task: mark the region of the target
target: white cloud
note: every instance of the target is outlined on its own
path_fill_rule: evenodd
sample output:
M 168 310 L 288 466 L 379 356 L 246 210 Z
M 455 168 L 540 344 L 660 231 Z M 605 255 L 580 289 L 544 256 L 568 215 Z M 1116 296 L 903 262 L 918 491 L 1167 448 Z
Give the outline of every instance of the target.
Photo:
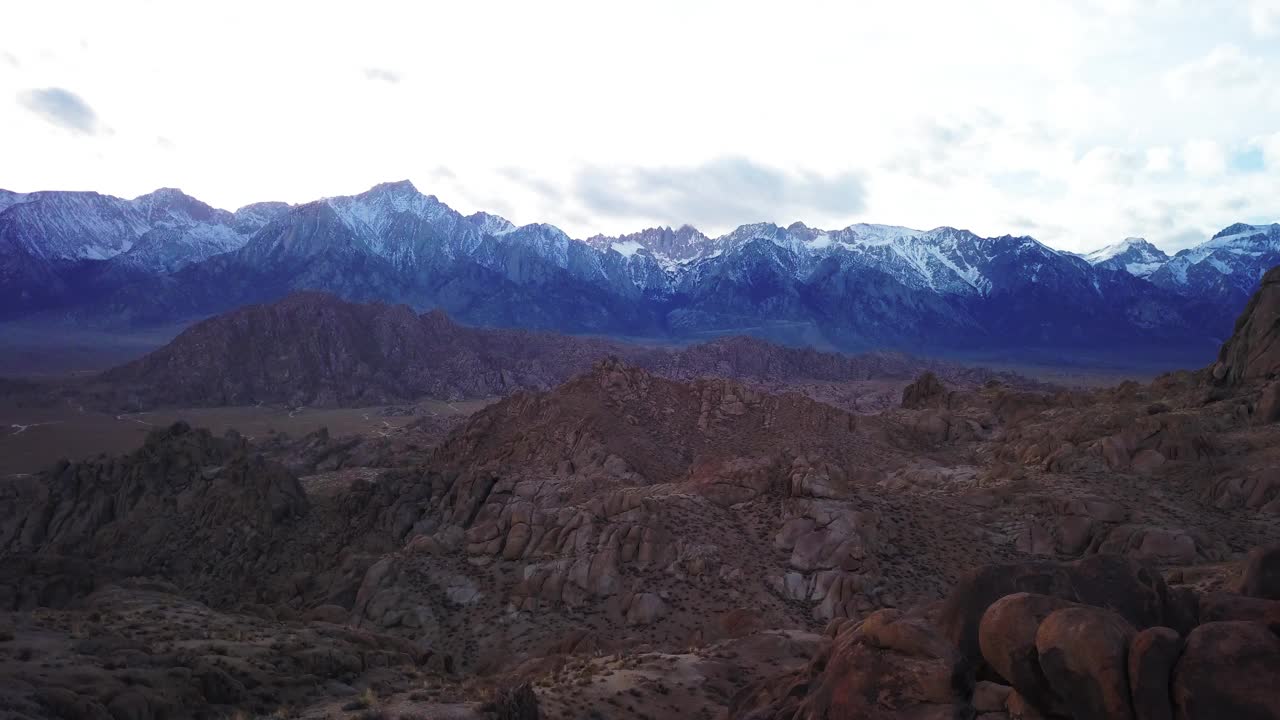
M 1227 162 L 1226 155 L 1222 148 L 1217 142 L 1210 140 L 1195 140 L 1187 143 L 1183 149 L 1183 160 L 1185 169 L 1192 175 L 1198 177 L 1210 177 L 1222 174 L 1226 170 Z
M 1235 45 L 1220 45 L 1203 57 L 1176 67 L 1166 77 L 1166 83 L 1173 93 L 1183 96 L 1192 96 L 1198 93 L 1256 88 L 1264 78 L 1263 64 L 1259 59 L 1248 56 Z
M 1165 173 L 1173 170 L 1173 149 L 1166 146 L 1148 148 L 1145 153 L 1146 157 L 1145 170 L 1151 173 Z
M 1280 131 L 1261 138 L 1256 143 L 1262 152 L 1266 168 L 1280 175 Z
M 1280 33 L 1280 0 L 1250 0 L 1248 4 L 1248 13 L 1252 31 L 1257 35 L 1266 37 Z

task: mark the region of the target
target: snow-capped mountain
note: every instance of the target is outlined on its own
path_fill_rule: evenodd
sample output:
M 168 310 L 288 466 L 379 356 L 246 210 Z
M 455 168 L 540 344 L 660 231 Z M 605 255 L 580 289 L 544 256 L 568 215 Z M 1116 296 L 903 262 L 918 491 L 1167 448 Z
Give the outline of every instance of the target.
M 149 271 L 170 272 L 187 264 L 240 248 L 269 218 L 286 210 L 288 206 L 267 204 L 242 217 L 214 208 L 175 189 L 163 188 L 130 200 L 88 192 L 0 193 L 0 237 L 9 253 L 21 252 L 39 261 L 51 263 L 115 259 Z
M 538 223 L 520 226 L 487 212 L 464 216 L 406 181 L 380 184 L 359 195 L 327 198 L 295 206 L 263 202 L 228 214 L 167 188 L 129 201 L 91 193 L 0 193 L 0 284 L 12 315 L 61 306 L 82 317 L 109 315 L 143 323 L 202 315 L 247 302 L 270 300 L 296 289 L 323 289 L 354 299 L 378 299 L 444 309 L 464 322 L 640 336 L 687 336 L 739 332 L 848 348 L 878 346 L 944 349 L 1035 346 L 1077 348 L 1140 340 L 1210 347 L 1239 309 L 1235 299 L 1276 257 L 1280 227 L 1233 226 L 1198 248 L 1170 257 L 1136 237 L 1084 256 L 1054 250 L 1029 237 L 984 237 L 950 226 L 925 230 L 859 223 L 835 230 L 757 222 L 712 239 L 689 226 L 575 240 L 554 226 Z
M 1128 272 L 1137 277 L 1147 277 L 1168 262 L 1169 256 L 1161 250 L 1142 238 L 1130 237 L 1119 243 L 1113 244 L 1082 256 L 1090 264 Z
M 1242 304 L 1255 290 L 1262 275 L 1269 269 L 1280 263 L 1280 224 L 1258 226 L 1239 223 L 1226 228 L 1201 245 L 1181 251 L 1149 276 L 1152 283 L 1185 295 L 1212 302 Z

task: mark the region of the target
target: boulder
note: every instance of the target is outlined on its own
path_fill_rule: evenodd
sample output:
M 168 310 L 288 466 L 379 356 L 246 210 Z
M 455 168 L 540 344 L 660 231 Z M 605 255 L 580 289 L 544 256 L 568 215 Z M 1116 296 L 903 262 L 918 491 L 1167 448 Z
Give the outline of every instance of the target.
M 1220 554 L 1211 548 L 1202 547 L 1193 533 L 1184 530 L 1134 525 L 1121 525 L 1111 529 L 1106 535 L 1096 538 L 1090 548 L 1090 552 L 1127 555 L 1142 560 L 1160 564 L 1188 565 L 1201 560 L 1218 560 Z
M 949 720 L 971 714 L 972 685 L 956 674 L 957 652 L 924 617 L 883 609 L 867 617 L 861 625 L 840 624 L 829 647 L 819 653 L 806 668 L 749 686 L 732 699 L 726 717 L 730 720 L 746 720 L 750 718 L 787 718 L 791 720 L 823 720 L 831 718 L 873 718 L 877 720 Z
M 1156 627 L 1143 630 L 1135 635 L 1130 644 L 1127 664 L 1130 695 L 1136 720 L 1170 720 L 1173 716 L 1170 692 L 1170 680 L 1182 647 L 1182 639 L 1176 631 L 1166 627 Z
M 1247 555 L 1238 584 L 1239 593 L 1246 596 L 1280 601 L 1280 543 L 1271 545 L 1253 548 Z
M 981 660 L 979 629 L 984 614 L 990 605 L 1004 596 L 1020 592 L 1027 592 L 1053 596 L 1076 603 L 1110 608 L 1138 629 L 1160 625 L 1180 629 L 1189 623 L 1188 610 L 1176 602 L 1163 578 L 1137 560 L 1115 555 L 1093 555 L 1070 563 L 1034 562 L 988 565 L 963 576 L 952 589 L 939 612 L 938 627 L 959 648 L 963 657 L 974 666 Z
M 979 681 L 975 686 L 972 699 L 974 710 L 981 714 L 1004 712 L 1012 688 L 1008 686 L 989 681 Z
M 1111 611 L 1092 607 L 1070 607 L 1053 612 L 1041 623 L 1035 638 L 1040 666 L 1049 685 L 1062 700 L 1070 716 L 1076 718 L 1106 718 L 1110 720 L 1127 720 L 1134 717 L 1127 675 L 1128 650 L 1136 631 L 1123 617 Z
M 1051 708 L 1060 706 L 1060 701 L 1054 694 L 1041 670 L 1036 643 L 1037 632 L 1041 623 L 1051 614 L 1061 609 L 1074 606 L 1072 602 L 1057 597 L 1028 593 L 1016 593 L 997 600 L 985 611 L 980 625 L 979 636 L 982 657 L 992 669 L 1038 707 Z
M 336 624 L 342 624 L 346 623 L 350 616 L 350 611 L 340 606 L 331 604 L 327 604 L 318 606 L 307 611 L 304 615 L 305 620 L 319 622 L 326 622 Z
M 1172 693 L 1176 719 L 1181 720 L 1214 720 L 1225 718 L 1259 720 L 1280 718 L 1280 637 L 1259 622 L 1207 622 L 1190 633 L 1172 676 Z
M 639 593 L 632 598 L 626 613 L 626 621 L 628 625 L 649 625 L 666 616 L 669 612 L 666 604 L 660 596 L 654 593 Z
M 1280 382 L 1270 382 L 1263 390 L 1255 407 L 1254 421 L 1263 424 L 1268 424 L 1280 421 Z
M 1201 623 L 1228 621 L 1252 621 L 1267 624 L 1280 632 L 1280 601 L 1238 595 L 1233 593 L 1218 592 L 1205 594 L 1199 597 L 1199 618 Z

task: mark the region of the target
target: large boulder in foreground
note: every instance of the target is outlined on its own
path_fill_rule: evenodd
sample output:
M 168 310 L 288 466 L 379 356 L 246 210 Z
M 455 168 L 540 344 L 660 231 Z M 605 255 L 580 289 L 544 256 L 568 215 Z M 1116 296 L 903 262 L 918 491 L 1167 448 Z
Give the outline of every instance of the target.
M 1028 593 L 1017 593 L 1000 598 L 987 609 L 981 620 L 979 637 L 982 657 L 995 672 L 1036 706 L 1044 708 L 1061 707 L 1061 701 L 1049 684 L 1041 668 L 1036 642 L 1037 632 L 1042 622 L 1050 615 L 1061 609 L 1076 606 L 1071 602 L 1057 597 Z
M 1193 624 L 1192 610 L 1182 607 L 1161 576 L 1136 560 L 1116 555 L 1095 555 L 1071 563 L 1039 562 L 988 565 L 971 572 L 957 583 L 945 601 L 938 618 L 938 626 L 970 665 L 976 666 L 982 659 L 979 631 L 983 616 L 991 605 L 1007 595 L 1023 592 L 1046 595 L 1081 604 L 1110 608 L 1137 629 L 1163 625 L 1183 630 Z
M 1280 717 L 1280 652 L 1280 638 L 1262 623 L 1238 621 L 1234 622 L 1210 622 L 1198 627 L 1188 636 L 1185 648 L 1174 670 L 1172 681 L 1172 694 L 1177 720 L 1216 720 L 1226 718 L 1242 720 L 1273 720 Z
M 1162 626 L 1139 631 L 1130 643 L 1127 663 L 1130 694 L 1136 720 L 1166 720 L 1173 717 L 1171 701 L 1170 682 L 1174 668 L 1182 649 L 1182 639 L 1176 631 Z
M 1036 644 L 1041 668 L 1050 686 L 1067 707 L 1069 716 L 1075 718 L 1106 718 L 1110 720 L 1130 720 L 1134 717 L 1127 677 L 1127 665 L 1129 646 L 1135 634 L 1134 628 L 1115 612 L 1093 607 L 1073 607 L 1055 611 L 1041 623 L 1036 635 Z

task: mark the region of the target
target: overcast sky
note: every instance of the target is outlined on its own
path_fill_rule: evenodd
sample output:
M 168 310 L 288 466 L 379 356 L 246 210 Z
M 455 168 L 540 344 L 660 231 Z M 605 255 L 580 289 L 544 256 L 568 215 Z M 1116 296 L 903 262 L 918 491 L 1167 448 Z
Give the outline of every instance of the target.
M 91 189 L 128 197 L 171 185 L 228 210 L 258 200 L 301 201 L 361 191 L 378 182 L 406 178 L 461 211 L 490 210 L 519 223 L 551 222 L 577 237 L 689 222 L 712 234 L 755 220 L 833 228 L 856 222 L 965 227 L 981 234 L 1030 234 L 1055 247 L 1083 251 L 1139 234 L 1172 251 L 1200 241 L 1229 223 L 1280 221 L 1280 0 L 953 2 L 554 2 L 62 2 L 42 0 L 7 7 L 0 34 L 0 185 L 10 190 Z

